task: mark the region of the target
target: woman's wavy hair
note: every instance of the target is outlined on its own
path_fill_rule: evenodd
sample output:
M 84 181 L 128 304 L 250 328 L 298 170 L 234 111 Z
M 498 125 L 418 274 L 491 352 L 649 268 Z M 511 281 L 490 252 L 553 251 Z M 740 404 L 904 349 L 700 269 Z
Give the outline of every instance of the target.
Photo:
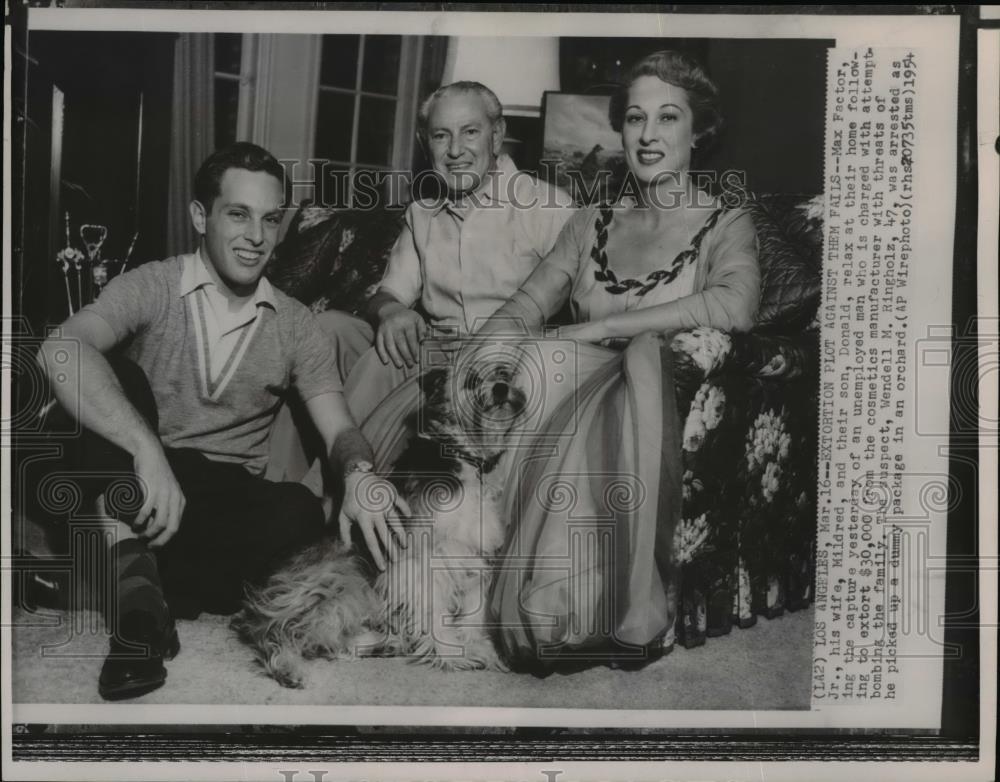
M 624 80 L 612 95 L 609 107 L 609 119 L 613 129 L 620 133 L 623 127 L 629 90 L 634 82 L 642 76 L 655 76 L 662 81 L 684 89 L 693 113 L 693 130 L 697 138 L 698 148 L 702 152 L 713 144 L 721 129 L 723 122 L 718 106 L 718 88 L 697 62 L 687 55 L 674 50 L 662 50 L 651 54 L 633 64 Z

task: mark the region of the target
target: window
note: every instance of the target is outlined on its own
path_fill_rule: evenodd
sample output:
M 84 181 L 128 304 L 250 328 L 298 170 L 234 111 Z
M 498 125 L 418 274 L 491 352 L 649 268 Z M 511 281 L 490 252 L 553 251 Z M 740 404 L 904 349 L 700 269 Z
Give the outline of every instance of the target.
M 213 38 L 214 54 L 213 77 L 214 99 L 214 144 L 217 149 L 237 141 L 237 128 L 243 43 L 241 34 L 215 34 Z
M 358 172 L 409 171 L 415 146 L 415 125 L 421 67 L 422 38 L 414 36 L 365 35 L 299 35 L 218 33 L 211 37 L 204 70 L 211 74 L 210 98 L 214 115 L 214 149 L 241 139 L 261 145 L 283 161 L 303 162 L 317 159 L 330 162 L 320 175 L 314 168 L 299 166 L 291 175 L 320 186 L 301 185 L 301 197 L 341 206 L 353 205 Z M 404 181 L 385 190 L 389 203 L 403 203 L 408 197 Z
M 345 204 L 351 204 L 357 174 L 361 171 L 373 172 L 410 169 L 415 105 L 413 81 L 417 56 L 414 41 L 401 36 L 379 35 L 324 35 L 322 40 L 314 156 L 330 161 L 325 174 L 337 181 L 338 200 Z

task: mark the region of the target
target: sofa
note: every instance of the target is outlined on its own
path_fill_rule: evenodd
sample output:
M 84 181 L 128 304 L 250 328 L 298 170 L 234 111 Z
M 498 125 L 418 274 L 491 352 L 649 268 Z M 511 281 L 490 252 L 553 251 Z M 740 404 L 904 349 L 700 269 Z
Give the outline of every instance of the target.
M 821 289 L 822 197 L 745 193 L 745 203 L 757 227 L 762 275 L 762 297 L 755 328 L 747 334 L 727 334 L 706 328 L 678 334 L 667 349 L 673 362 L 677 404 L 685 423 L 683 442 L 683 520 L 675 536 L 676 576 L 668 591 L 676 610 L 675 640 L 688 648 L 704 644 L 706 639 L 753 626 L 759 616 L 770 618 L 809 606 L 813 593 L 817 477 L 818 309 Z M 340 210 L 305 205 L 296 213 L 268 268 L 270 282 L 318 312 L 333 308 L 359 315 L 379 284 L 389 252 L 402 226 L 402 209 Z

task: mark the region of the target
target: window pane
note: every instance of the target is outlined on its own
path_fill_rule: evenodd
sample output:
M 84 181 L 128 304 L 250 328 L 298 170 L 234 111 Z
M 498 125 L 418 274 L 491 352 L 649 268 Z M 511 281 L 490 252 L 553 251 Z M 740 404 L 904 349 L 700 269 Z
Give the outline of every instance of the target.
M 328 86 L 355 88 L 360 35 L 323 35 L 320 75 L 320 84 Z
M 214 81 L 214 132 L 215 148 L 218 149 L 236 141 L 236 133 L 239 97 L 239 81 L 217 78 Z
M 399 73 L 400 53 L 402 40 L 402 36 L 367 35 L 365 41 L 364 62 L 362 76 L 362 90 L 396 96 Z
M 223 72 L 239 75 L 241 71 L 242 34 L 214 34 L 214 71 Z
M 374 207 L 390 205 L 394 206 L 404 203 L 405 194 L 403 189 L 408 178 L 404 172 L 398 173 L 381 169 L 366 168 L 362 167 L 354 172 L 353 181 L 353 197 L 352 208 L 370 209 Z
M 350 168 L 343 165 L 331 164 L 323 168 L 322 186 L 317 195 L 317 200 L 327 207 L 341 209 L 350 207 L 349 195 L 350 187 Z
M 392 160 L 396 100 L 363 96 L 361 102 L 358 136 L 358 162 L 379 165 L 389 165 Z
M 350 94 L 335 93 L 321 90 L 319 96 L 316 135 L 316 153 L 318 157 L 334 160 L 351 161 L 351 139 L 354 104 L 354 96 Z

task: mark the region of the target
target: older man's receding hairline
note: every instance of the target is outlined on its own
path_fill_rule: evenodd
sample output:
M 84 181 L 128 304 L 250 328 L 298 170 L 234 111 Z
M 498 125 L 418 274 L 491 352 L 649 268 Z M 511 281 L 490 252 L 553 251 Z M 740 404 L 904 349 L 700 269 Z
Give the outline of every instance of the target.
M 420 132 L 426 133 L 429 124 L 430 116 L 434 106 L 439 99 L 454 94 L 477 94 L 482 100 L 490 123 L 494 125 L 503 117 L 503 108 L 495 93 L 483 84 L 473 81 L 458 81 L 439 88 L 427 98 L 422 103 L 418 112 L 418 125 Z

